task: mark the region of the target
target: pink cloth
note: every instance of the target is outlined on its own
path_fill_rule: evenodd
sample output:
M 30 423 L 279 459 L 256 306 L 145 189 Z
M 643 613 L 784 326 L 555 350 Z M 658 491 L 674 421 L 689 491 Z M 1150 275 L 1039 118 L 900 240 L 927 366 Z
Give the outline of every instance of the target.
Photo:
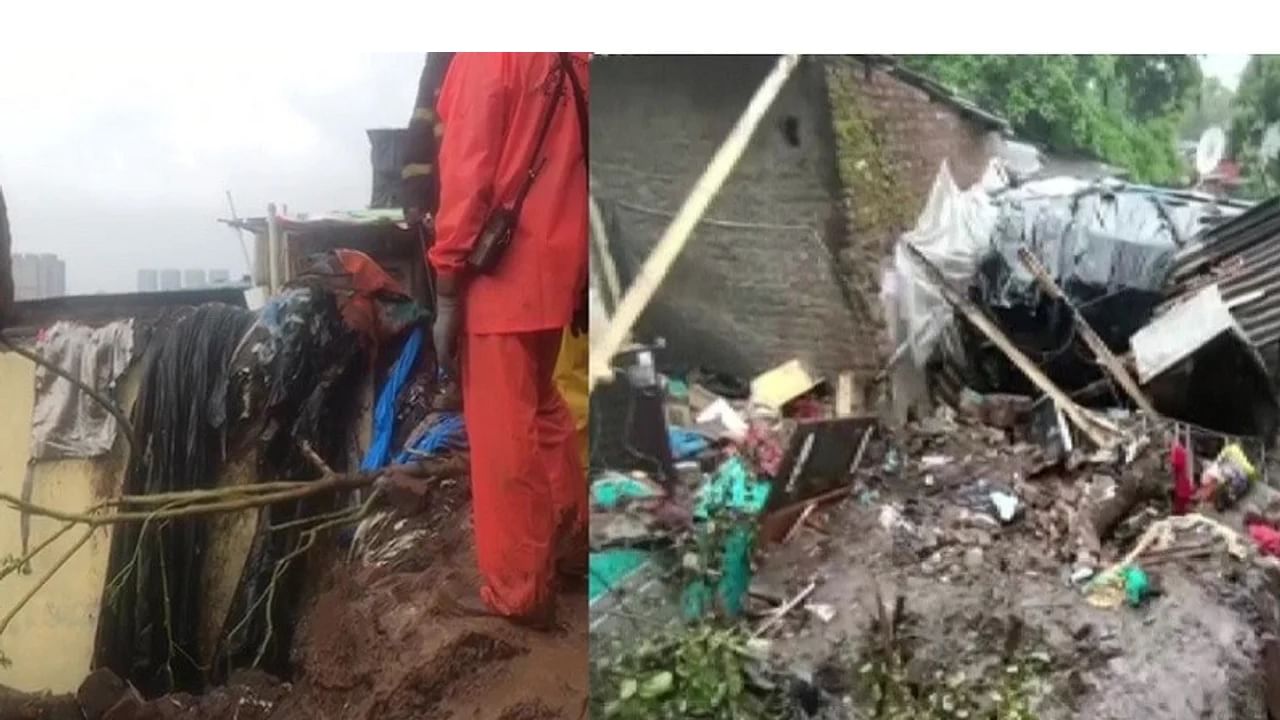
M 1186 447 L 1179 441 L 1175 441 L 1171 448 L 1170 460 L 1174 478 L 1173 509 L 1174 514 L 1181 515 L 1187 513 L 1191 508 L 1195 490 L 1192 478 L 1192 472 L 1189 466 L 1189 455 Z
M 1263 553 L 1280 558 L 1280 531 L 1269 525 L 1261 523 L 1248 524 L 1248 532 L 1251 538 Z

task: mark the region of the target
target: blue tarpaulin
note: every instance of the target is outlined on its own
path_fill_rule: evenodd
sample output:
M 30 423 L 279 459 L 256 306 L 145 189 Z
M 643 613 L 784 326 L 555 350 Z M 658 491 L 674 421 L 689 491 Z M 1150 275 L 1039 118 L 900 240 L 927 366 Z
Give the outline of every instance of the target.
M 404 387 L 416 362 L 423 343 L 424 329 L 419 325 L 414 330 L 406 342 L 379 395 L 374 411 L 372 440 L 361 466 L 361 470 L 366 472 L 380 469 L 390 462 L 395 431 L 396 400 Z

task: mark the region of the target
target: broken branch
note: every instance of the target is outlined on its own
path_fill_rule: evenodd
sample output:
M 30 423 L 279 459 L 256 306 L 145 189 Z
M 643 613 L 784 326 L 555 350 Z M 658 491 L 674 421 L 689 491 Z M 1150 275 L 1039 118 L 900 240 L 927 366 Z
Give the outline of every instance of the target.
M 768 619 L 752 634 L 751 638 L 755 639 L 761 637 L 769 631 L 813 593 L 817 585 L 816 581 L 811 581 L 806 587 L 786 603 L 774 611 Z
M 0 636 L 4 633 L 10 623 L 18 613 L 49 581 L 91 538 L 97 527 L 90 527 L 72 547 L 60 557 L 50 569 L 39 579 L 7 614 L 0 621 Z
M 1160 416 L 1131 375 L 1102 339 L 1097 334 L 1078 309 L 1066 296 L 1061 289 L 1035 257 L 1026 247 L 1019 247 L 1018 252 L 1020 260 L 1034 276 L 1040 286 L 1050 297 L 1063 303 L 1071 312 L 1075 325 L 1085 342 L 1097 357 L 1100 363 L 1118 383 L 1139 409 L 1153 417 Z
M 1117 443 L 1102 430 L 1085 410 L 1074 402 L 1059 388 L 1024 354 L 1009 339 L 991 320 L 950 284 L 946 277 L 911 243 L 904 242 L 905 247 L 938 288 L 946 301 L 962 313 L 970 323 L 998 347 L 1023 374 L 1043 392 L 1055 401 L 1072 422 L 1099 448 L 1112 448 Z

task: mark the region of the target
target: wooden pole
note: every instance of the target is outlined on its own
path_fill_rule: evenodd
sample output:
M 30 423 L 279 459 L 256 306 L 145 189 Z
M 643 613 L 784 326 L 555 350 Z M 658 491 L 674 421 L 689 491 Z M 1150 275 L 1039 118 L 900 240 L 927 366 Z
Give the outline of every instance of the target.
M 276 205 L 273 203 L 268 205 L 268 243 L 269 295 L 274 295 L 281 288 L 281 236 Z
M 607 310 L 611 313 L 616 312 L 621 294 L 620 283 L 616 268 L 609 250 L 610 246 L 606 232 L 602 214 L 594 195 L 589 193 L 589 213 L 591 244 L 594 255 L 593 262 L 597 263 L 600 275 L 604 282 L 606 305 Z
M 1007 356 L 1014 365 L 1026 375 L 1028 379 L 1053 400 L 1074 424 L 1099 448 L 1109 448 L 1116 445 L 1090 417 L 1087 413 L 1059 388 L 1027 357 L 1014 345 L 1002 331 L 961 293 L 951 286 L 946 277 L 912 244 L 902 241 L 907 250 L 926 272 L 948 302 L 958 310 L 981 332 Z
M 1052 298 L 1061 302 L 1071 311 L 1075 325 L 1085 342 L 1095 354 L 1102 365 L 1117 382 L 1139 409 L 1153 417 L 1160 416 L 1138 385 L 1120 361 L 1111 351 L 1032 253 L 1025 247 L 1019 247 L 1018 254 L 1021 262 L 1033 275 L 1042 289 Z
M 654 295 L 691 236 L 692 231 L 744 152 L 753 134 L 799 61 L 799 55 L 783 55 L 765 79 L 739 119 L 707 166 L 621 300 L 608 327 L 591 349 L 590 389 L 594 389 L 597 380 L 607 380 L 612 377 L 611 362 L 632 330 L 636 322 Z

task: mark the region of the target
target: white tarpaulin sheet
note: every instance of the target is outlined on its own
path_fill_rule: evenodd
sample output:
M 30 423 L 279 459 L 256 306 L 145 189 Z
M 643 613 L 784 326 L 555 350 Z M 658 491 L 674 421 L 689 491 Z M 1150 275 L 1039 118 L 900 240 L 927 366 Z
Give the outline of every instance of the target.
M 912 259 L 903 244 L 908 242 L 916 248 L 950 280 L 960 285 L 967 285 L 973 276 L 978 259 L 989 247 L 992 230 L 997 216 L 990 195 L 1006 186 L 1007 182 L 999 163 L 993 160 L 979 183 L 965 191 L 959 190 L 944 160 L 935 179 L 928 199 L 914 229 L 903 235 L 896 246 L 892 270 L 885 278 L 882 291 L 887 317 L 897 321 L 892 323 L 894 344 L 901 348 L 905 342 L 915 367 L 923 367 L 951 316 L 950 307 Z
M 95 457 L 109 452 L 115 443 L 118 427 L 117 419 L 89 395 L 44 367 L 37 367 L 35 378 L 35 401 L 33 413 L 31 458 L 35 460 Z M 123 320 L 98 328 L 67 322 L 59 322 L 44 332 L 37 342 L 37 353 L 79 379 L 86 385 L 110 397 L 117 383 L 131 364 L 134 354 L 134 334 L 132 320 Z

